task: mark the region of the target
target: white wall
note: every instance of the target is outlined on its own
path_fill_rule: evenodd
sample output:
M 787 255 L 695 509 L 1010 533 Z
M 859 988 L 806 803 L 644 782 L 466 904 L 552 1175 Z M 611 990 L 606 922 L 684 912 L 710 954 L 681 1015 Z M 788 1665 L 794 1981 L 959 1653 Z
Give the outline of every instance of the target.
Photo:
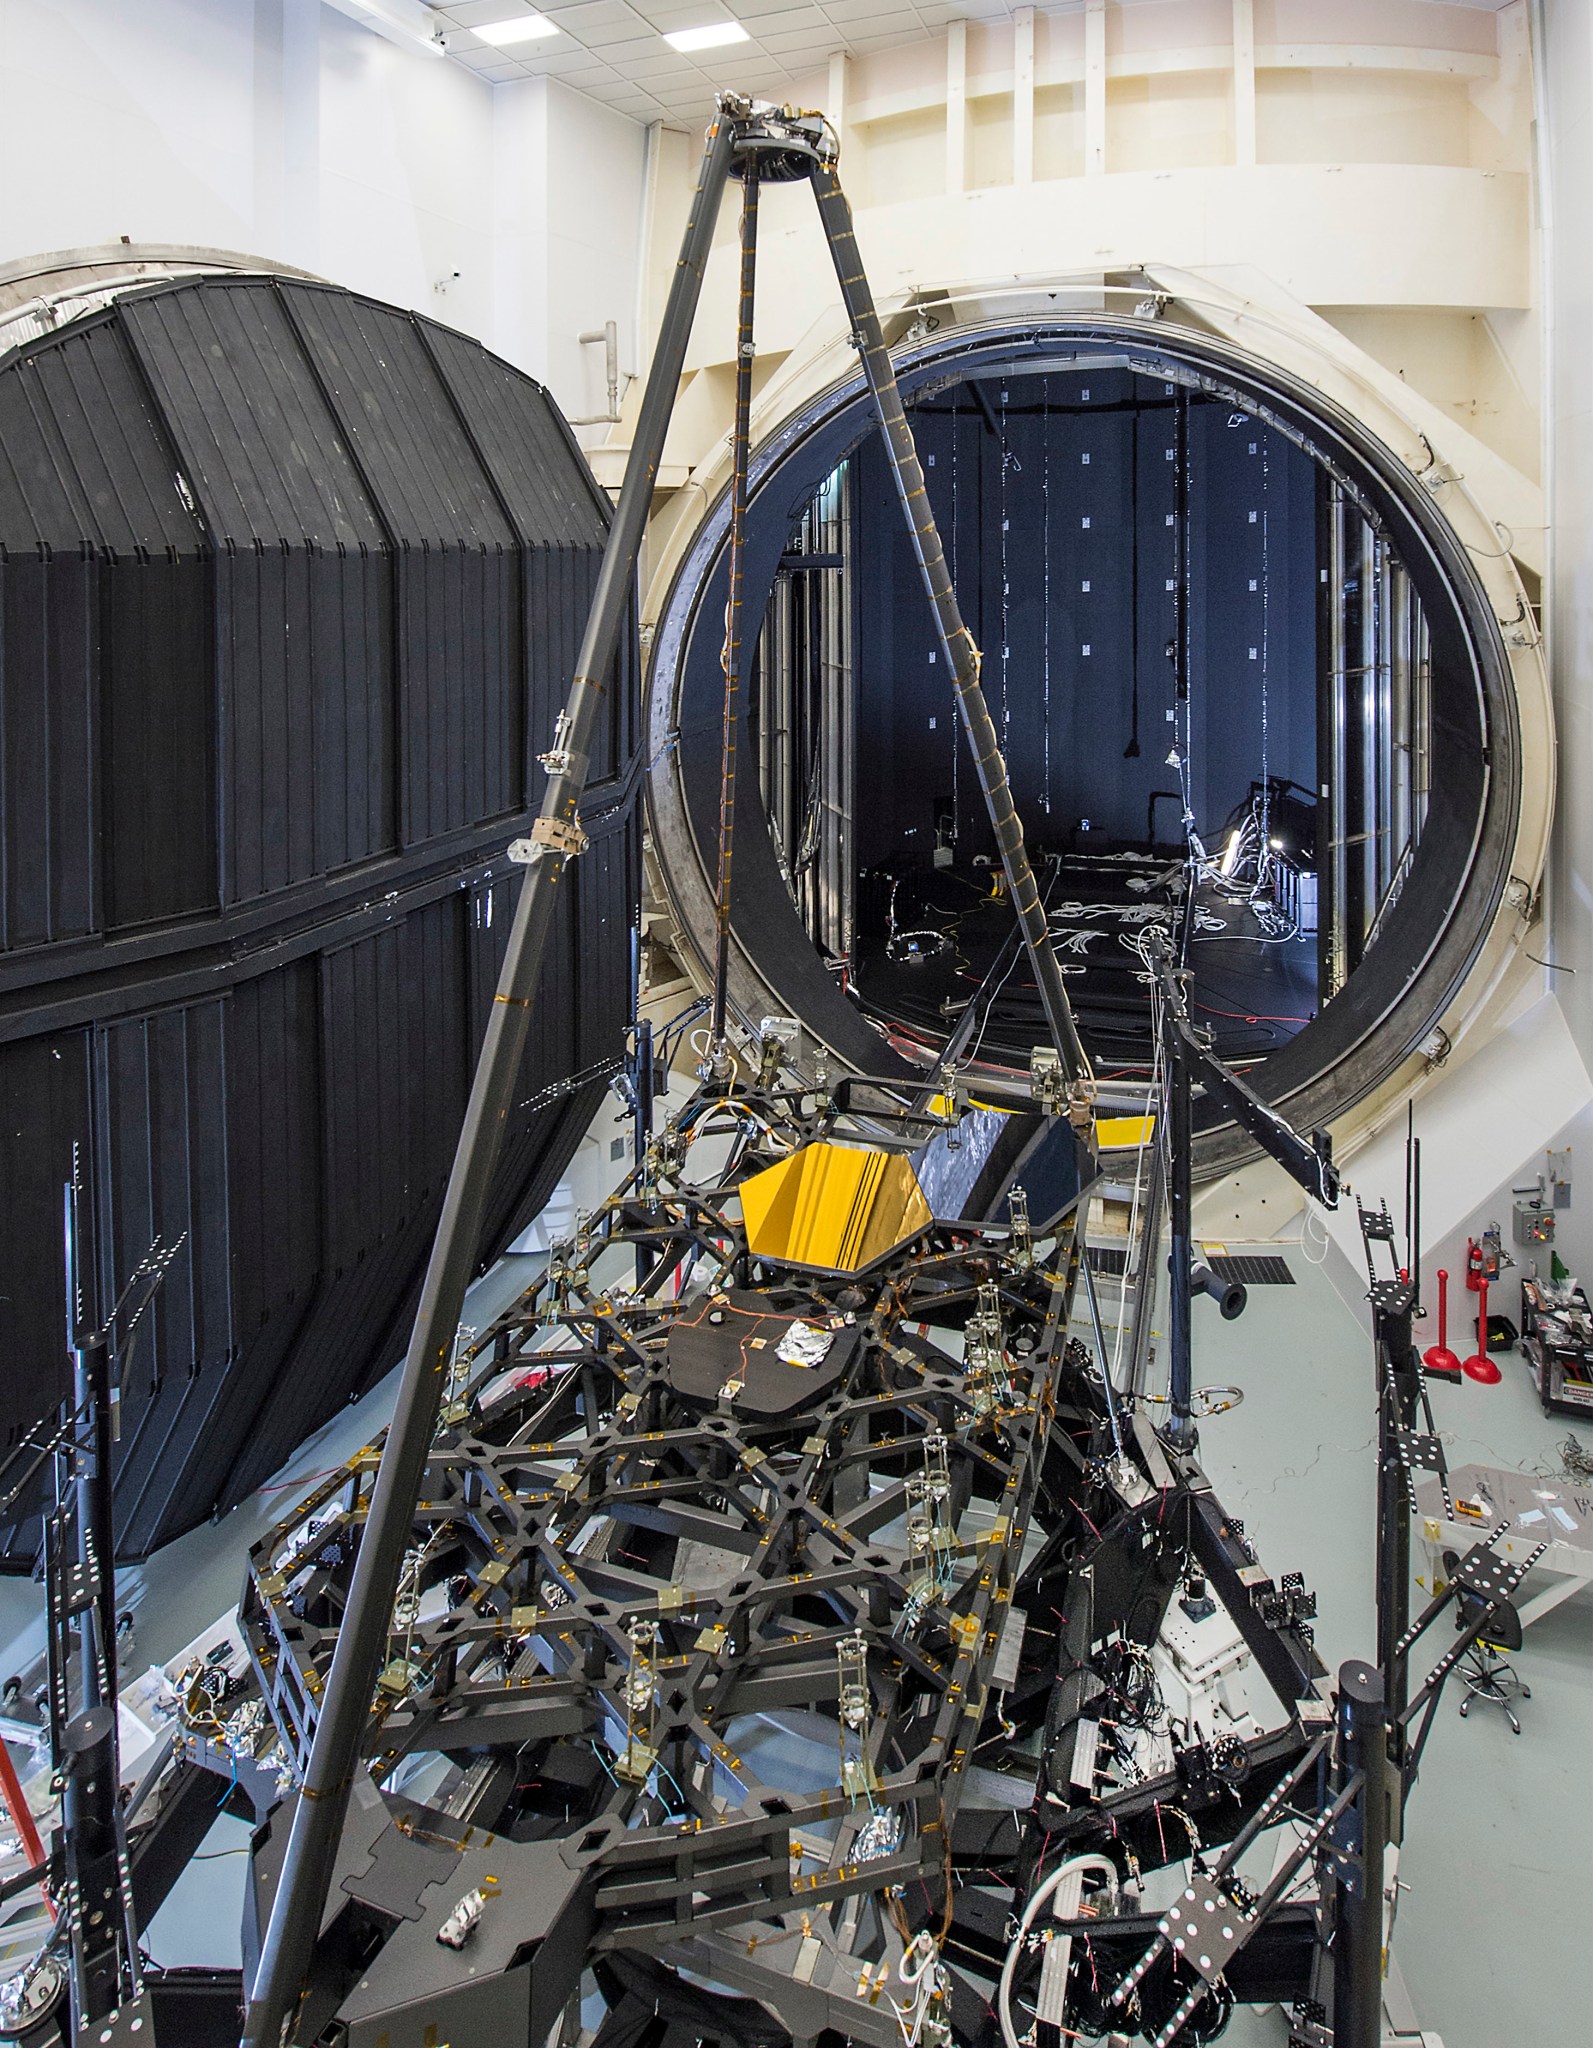
M 1544 1148 L 1578 1142 L 1565 1134 L 1588 1127 L 1593 1118 L 1588 1075 L 1562 1011 L 1551 996 L 1541 995 L 1522 1005 L 1455 1073 L 1440 1072 L 1415 1105 L 1415 1131 L 1422 1145 L 1421 1262 L 1426 1303 L 1436 1306 L 1435 1272 L 1441 1265 L 1454 1274 L 1463 1261 L 1466 1239 L 1497 1219 L 1510 1234 L 1509 1188 L 1532 1180 L 1542 1165 Z M 1406 1116 L 1401 1109 L 1345 1164 L 1354 1193 L 1333 1214 L 1316 1213 L 1358 1277 L 1363 1271 L 1356 1199 L 1374 1210 L 1384 1199 L 1402 1226 Z M 1220 1235 L 1225 1220 L 1217 1202 L 1208 1197 L 1203 1226 Z M 1295 1218 L 1284 1227 L 1291 1237 L 1299 1227 Z M 1592 1186 L 1584 1192 L 1583 1209 L 1593 1198 Z M 1280 1188 L 1284 1212 L 1293 1206 Z
M 602 409 L 602 350 L 581 351 L 575 335 L 612 317 L 622 321 L 622 354 L 632 354 L 645 132 L 634 122 L 545 80 L 496 88 L 449 60 L 399 46 L 314 0 L 0 0 L 0 261 L 118 239 L 214 247 L 287 262 L 382 299 L 420 310 L 474 334 L 550 384 L 567 411 Z
M 1520 1247 L 1513 1242 L 1512 1206 L 1517 1188 L 1532 1189 L 1545 1166 L 1545 1149 L 1539 1149 L 1520 1161 L 1510 1175 L 1476 1201 L 1463 1226 L 1435 1242 L 1430 1239 L 1423 1260 L 1423 1298 L 1432 1319 L 1437 1313 L 1436 1271 L 1441 1267 L 1451 1275 L 1451 1339 L 1454 1343 L 1454 1308 L 1468 1240 L 1496 1222 L 1501 1226 L 1504 1245 L 1516 1262 L 1490 1300 L 1490 1312 L 1504 1314 L 1520 1327 L 1519 1281 L 1535 1266 L 1545 1275 L 1549 1268 L 1549 1250 Z M 1570 1206 L 1555 1212 L 1555 1250 L 1571 1273 L 1593 1289 L 1593 1179 L 1593 1105 L 1588 1105 L 1551 1135 L 1547 1145 L 1557 1152 L 1571 1150 L 1572 1193 Z M 1461 1309 L 1461 1320 L 1475 1310 Z
M 337 282 L 431 314 L 491 342 L 494 337 L 493 89 L 446 60 L 404 50 L 328 7 L 319 14 L 319 71 L 290 84 L 280 105 L 288 123 L 309 124 L 299 93 L 318 85 L 318 118 L 312 144 L 320 169 L 316 270 Z M 291 21 L 307 0 L 255 0 L 262 24 L 279 11 Z
M 1549 401 L 1545 461 L 1551 531 L 1547 631 L 1559 740 L 1559 796 L 1551 880 L 1553 959 L 1568 971 L 1550 976 L 1584 1058 L 1593 1069 L 1593 367 L 1587 344 L 1593 325 L 1593 250 L 1586 227 L 1593 204 L 1593 11 L 1584 0 L 1544 0 L 1538 14 L 1540 35 L 1542 212 L 1548 244 L 1545 277 L 1549 339 Z
M 1544 239 L 1543 277 L 1547 370 L 1543 441 L 1549 536 L 1544 627 L 1556 713 L 1558 788 L 1549 880 L 1550 917 L 1534 936 L 1561 971 L 1543 975 L 1550 992 L 1507 1026 L 1447 1087 L 1441 1083 L 1420 1106 L 1426 1189 L 1422 1257 L 1425 1301 L 1436 1309 L 1435 1271 L 1443 1266 L 1458 1285 L 1468 1237 L 1497 1220 L 1510 1246 L 1512 1189 L 1535 1181 L 1546 1147 L 1573 1149 L 1573 1206 L 1557 1216 L 1557 1250 L 1574 1273 L 1593 1277 L 1593 1183 L 1575 1186 L 1575 1163 L 1593 1170 L 1593 1113 L 1587 1073 L 1593 1070 L 1593 377 L 1585 341 L 1593 315 L 1593 258 L 1585 228 L 1593 197 L 1593 12 L 1584 0 L 1545 0 L 1533 11 L 1539 85 L 1538 223 Z M 1400 1132 L 1391 1126 L 1353 1164 L 1364 1189 L 1398 1193 Z M 1519 1273 L 1510 1273 L 1495 1307 L 1517 1320 Z M 1451 1343 L 1472 1312 L 1468 1297 L 1452 1290 Z M 1345 1250 L 1353 1250 L 1347 1226 L 1335 1230 Z M 1514 1249 L 1523 1270 L 1534 1254 Z
M 612 319 L 617 323 L 621 380 L 638 371 L 637 311 L 646 133 L 637 123 L 549 79 L 528 79 L 494 89 L 498 315 L 496 347 L 549 385 L 569 416 L 596 415 L 607 407 L 603 348 L 577 340 Z M 581 435 L 587 442 L 601 437 L 598 428 Z
M 249 247 L 256 232 L 255 65 L 253 8 L 196 0 L 153 0 L 136 10 L 77 0 L 47 4 L 0 0 L 0 239 L 5 257 L 128 236 Z

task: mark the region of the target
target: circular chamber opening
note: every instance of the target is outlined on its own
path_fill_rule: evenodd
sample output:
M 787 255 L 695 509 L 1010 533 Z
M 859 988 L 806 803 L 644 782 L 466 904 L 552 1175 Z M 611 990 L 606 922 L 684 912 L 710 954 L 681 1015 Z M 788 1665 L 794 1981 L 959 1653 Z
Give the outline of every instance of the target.
M 900 383 L 1084 1043 L 1100 1076 L 1146 1078 L 1154 1055 L 1142 938 L 1193 887 L 1193 1010 L 1220 1054 L 1301 1125 L 1326 1125 L 1385 1080 L 1428 1035 L 1474 964 L 1502 901 L 1521 797 L 1515 689 L 1498 621 L 1463 546 L 1419 479 L 1355 419 L 1275 367 L 1194 332 L 1094 316 L 957 330 L 897 356 Z M 1025 1072 L 1042 1018 L 871 409 L 856 377 L 808 405 L 755 452 L 750 489 L 747 600 L 761 624 L 741 706 L 730 993 L 744 1021 L 790 1013 L 843 1065 L 877 1074 L 933 1065 L 960 1021 L 976 1065 Z M 656 856 L 683 939 L 700 973 L 712 963 L 728 502 L 719 502 L 688 547 L 656 628 L 651 685 L 650 810 Z M 1247 1156 L 1247 1140 L 1211 1119 L 1199 1135 L 1198 1166 L 1212 1172 Z

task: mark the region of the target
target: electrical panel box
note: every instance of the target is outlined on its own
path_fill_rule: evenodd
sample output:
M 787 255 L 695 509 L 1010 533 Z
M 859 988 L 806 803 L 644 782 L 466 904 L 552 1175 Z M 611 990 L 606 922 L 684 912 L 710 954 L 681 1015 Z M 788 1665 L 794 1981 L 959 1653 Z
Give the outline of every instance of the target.
M 1555 1237 L 1555 1215 L 1553 1210 L 1542 1207 L 1537 1201 L 1517 1201 L 1513 1206 L 1513 1237 L 1516 1244 L 1523 1247 L 1539 1247 L 1553 1244 Z

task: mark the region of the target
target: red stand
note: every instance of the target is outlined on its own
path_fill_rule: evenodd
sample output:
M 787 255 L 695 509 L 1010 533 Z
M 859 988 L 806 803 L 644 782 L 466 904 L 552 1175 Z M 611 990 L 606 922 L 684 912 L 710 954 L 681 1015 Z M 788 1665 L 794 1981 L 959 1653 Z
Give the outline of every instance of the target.
M 1429 1373 L 1458 1383 L 1462 1373 L 1462 1364 L 1458 1355 L 1447 1346 L 1447 1271 L 1440 1269 L 1437 1274 L 1438 1286 L 1438 1342 L 1424 1354 L 1424 1366 Z
M 0 1799 L 21 1841 L 27 1869 L 35 1869 L 45 1861 L 44 1851 L 31 1810 L 27 1804 L 6 1742 L 0 1736 Z M 40 1887 L 52 1922 L 56 1917 L 56 1906 L 42 1883 Z
M 1476 1353 L 1462 1361 L 1461 1370 L 1468 1377 L 1482 1384 L 1497 1384 L 1502 1378 L 1502 1372 L 1487 1353 L 1487 1313 L 1488 1281 L 1484 1278 L 1477 1282 L 1478 1306 L 1477 1338 L 1478 1348 Z

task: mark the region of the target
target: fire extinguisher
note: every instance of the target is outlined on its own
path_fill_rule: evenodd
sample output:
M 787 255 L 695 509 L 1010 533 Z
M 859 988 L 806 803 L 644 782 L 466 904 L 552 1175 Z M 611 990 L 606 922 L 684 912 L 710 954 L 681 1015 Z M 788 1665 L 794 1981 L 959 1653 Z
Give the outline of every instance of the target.
M 1483 1248 L 1476 1239 L 1468 1239 L 1466 1284 L 1469 1291 L 1478 1292 L 1484 1283 L 1485 1263 Z

